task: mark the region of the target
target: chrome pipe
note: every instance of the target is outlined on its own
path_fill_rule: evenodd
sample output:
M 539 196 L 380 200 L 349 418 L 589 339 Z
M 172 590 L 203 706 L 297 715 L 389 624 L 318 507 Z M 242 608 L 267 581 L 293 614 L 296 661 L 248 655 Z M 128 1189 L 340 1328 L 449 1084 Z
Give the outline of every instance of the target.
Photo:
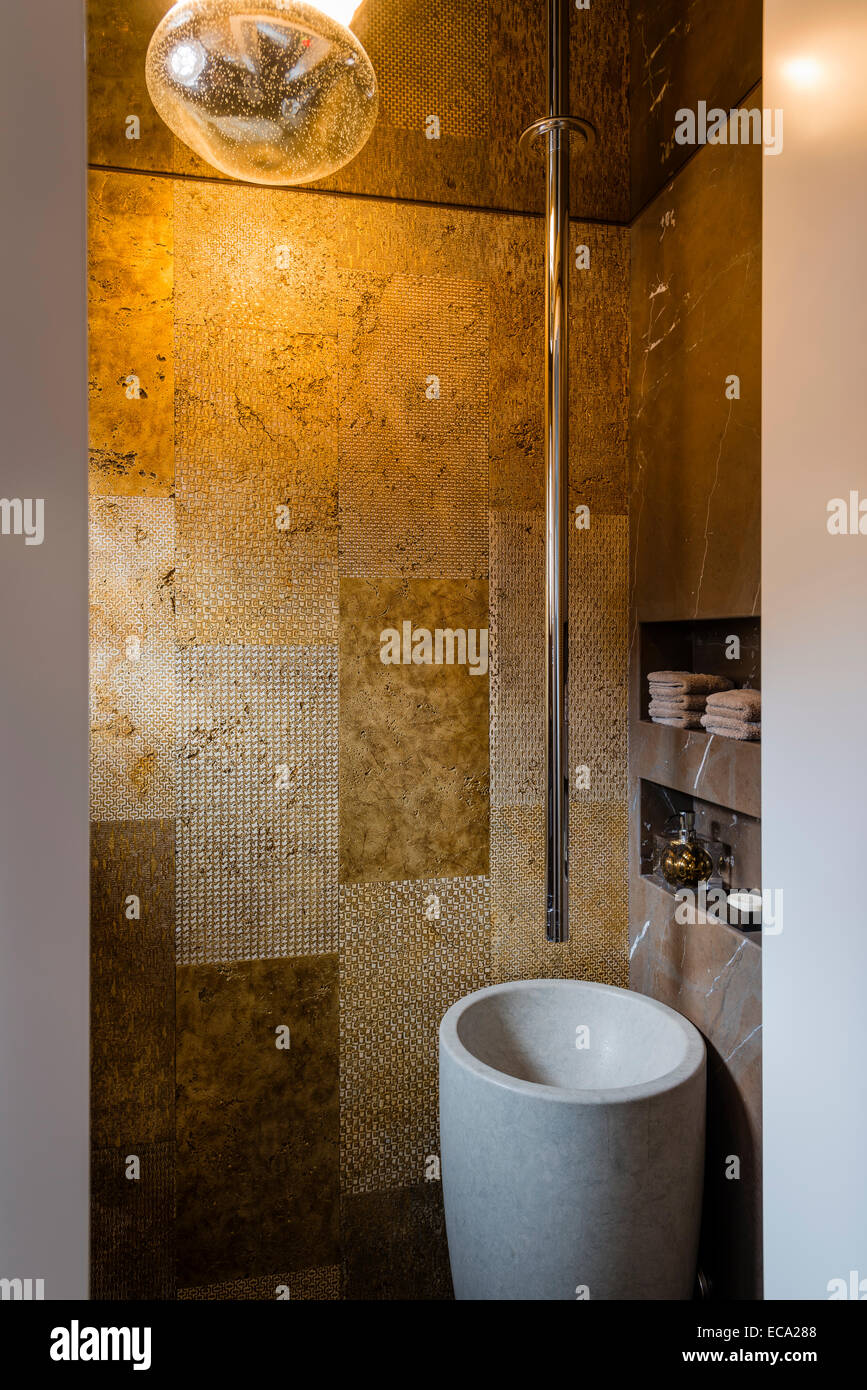
M 546 695 L 547 719 L 546 778 L 546 937 L 549 942 L 566 942 L 569 934 L 568 875 L 569 847 L 568 663 L 568 542 L 569 532 L 568 457 L 569 434 L 568 367 L 569 197 L 569 128 L 565 122 L 546 132 L 546 403 L 545 428 L 546 478 Z M 569 0 L 548 0 L 548 119 L 564 118 L 569 116 Z

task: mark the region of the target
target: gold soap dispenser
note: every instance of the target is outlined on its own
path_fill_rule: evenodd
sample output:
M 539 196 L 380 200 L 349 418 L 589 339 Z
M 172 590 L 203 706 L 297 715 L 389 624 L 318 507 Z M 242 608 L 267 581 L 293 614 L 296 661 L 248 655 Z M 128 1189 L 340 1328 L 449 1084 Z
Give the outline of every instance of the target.
M 710 878 L 713 871 L 713 860 L 695 834 L 695 812 L 682 810 L 678 815 L 678 829 L 664 847 L 659 862 L 660 871 L 666 882 L 675 887 L 692 887 Z

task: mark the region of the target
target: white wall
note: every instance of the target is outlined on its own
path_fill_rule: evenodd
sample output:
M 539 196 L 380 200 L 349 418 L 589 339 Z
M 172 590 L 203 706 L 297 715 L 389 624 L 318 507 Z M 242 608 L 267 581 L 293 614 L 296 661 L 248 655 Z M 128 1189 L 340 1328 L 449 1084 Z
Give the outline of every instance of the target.
M 867 1298 L 867 535 L 831 537 L 826 528 L 828 500 L 858 490 L 867 501 L 867 5 L 857 0 L 765 0 L 764 105 L 784 110 L 784 153 L 764 160 L 763 327 L 763 867 L 765 886 L 784 890 L 784 931 L 764 940 L 764 1156 L 766 1298 L 828 1298 L 828 1281 L 858 1270 Z
M 84 277 L 84 5 L 71 0 L 3 5 L 0 51 L 0 302 L 2 306 L 2 364 L 0 368 L 0 498 L 45 501 L 45 540 L 27 547 L 21 536 L 0 534 L 0 1278 L 43 1279 L 45 1299 L 82 1298 L 87 1294 L 88 1017 L 87 788 L 86 383 Z

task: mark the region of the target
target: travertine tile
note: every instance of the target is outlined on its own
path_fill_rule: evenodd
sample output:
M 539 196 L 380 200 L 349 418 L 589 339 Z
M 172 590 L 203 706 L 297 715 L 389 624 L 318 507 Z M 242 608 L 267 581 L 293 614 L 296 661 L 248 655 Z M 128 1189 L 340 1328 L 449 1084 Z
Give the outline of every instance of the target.
M 123 174 L 92 172 L 89 178 L 88 266 L 90 492 L 97 494 L 171 497 L 174 483 L 173 286 L 173 202 L 170 181 Z
M 340 1001 L 341 1063 L 341 1185 L 344 1192 L 371 1192 L 423 1182 L 428 1158 L 439 1154 L 437 1104 L 437 1029 L 444 1011 L 465 994 L 490 983 L 489 906 L 487 879 L 477 878 L 435 878 L 405 883 L 353 884 L 341 888 Z
M 175 807 L 174 616 L 174 504 L 169 501 L 120 497 L 90 499 L 91 818 L 95 820 L 139 820 L 173 816 Z
M 337 665 L 335 648 L 208 646 L 181 651 L 179 704 L 178 949 L 180 962 L 227 961 L 271 956 L 324 954 L 337 948 Z
M 178 1286 L 201 1287 L 338 1263 L 338 1021 L 336 956 L 179 967 L 177 987 L 177 1054 Z
M 363 580 L 341 580 L 340 697 L 340 879 L 344 882 L 486 874 L 488 865 L 488 790 L 489 756 L 487 672 L 472 676 L 469 664 L 391 665 L 382 663 L 383 633 L 390 628 L 402 633 L 404 621 L 433 634 L 437 628 L 488 633 L 488 585 L 482 581 Z M 484 639 L 477 636 L 477 655 L 484 652 Z
M 99 823 L 91 827 L 91 1143 L 98 1149 L 171 1140 L 174 1133 L 174 886 L 175 864 L 174 824 L 169 821 Z
M 355 1301 L 428 1301 L 453 1299 L 453 1294 L 440 1181 L 431 1181 L 395 1190 L 344 1195 L 341 1204 L 344 1258 L 346 1273 L 345 1299 Z
M 357 274 L 345 277 L 345 312 L 341 328 L 340 485 L 340 575 L 372 578 L 397 574 L 443 578 L 482 578 L 487 576 L 489 337 L 489 298 L 487 284 L 452 278 L 396 275 L 388 279 Z
M 337 635 L 337 358 L 335 341 L 325 336 L 181 325 L 177 329 L 177 629 L 179 642 L 275 644 L 335 643 Z
M 156 113 L 148 94 L 145 79 L 145 56 L 152 33 L 174 0 L 87 0 L 88 116 L 89 162 L 126 168 L 171 171 L 174 141 L 171 133 Z M 128 120 L 131 116 L 137 118 L 138 126 Z

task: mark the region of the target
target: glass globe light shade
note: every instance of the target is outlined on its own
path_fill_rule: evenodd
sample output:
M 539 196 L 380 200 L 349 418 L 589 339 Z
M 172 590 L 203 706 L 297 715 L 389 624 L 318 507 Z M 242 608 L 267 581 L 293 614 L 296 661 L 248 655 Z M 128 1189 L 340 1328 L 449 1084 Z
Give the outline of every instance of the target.
M 146 78 L 149 95 L 160 117 L 183 142 L 217 170 L 233 178 L 262 184 L 295 185 L 323 178 L 350 161 L 364 145 L 374 126 L 378 109 L 377 83 L 370 60 L 357 38 L 331 14 L 349 17 L 357 6 L 349 0 L 323 0 L 323 9 L 293 0 L 181 0 L 170 9 L 153 34 L 147 53 Z

